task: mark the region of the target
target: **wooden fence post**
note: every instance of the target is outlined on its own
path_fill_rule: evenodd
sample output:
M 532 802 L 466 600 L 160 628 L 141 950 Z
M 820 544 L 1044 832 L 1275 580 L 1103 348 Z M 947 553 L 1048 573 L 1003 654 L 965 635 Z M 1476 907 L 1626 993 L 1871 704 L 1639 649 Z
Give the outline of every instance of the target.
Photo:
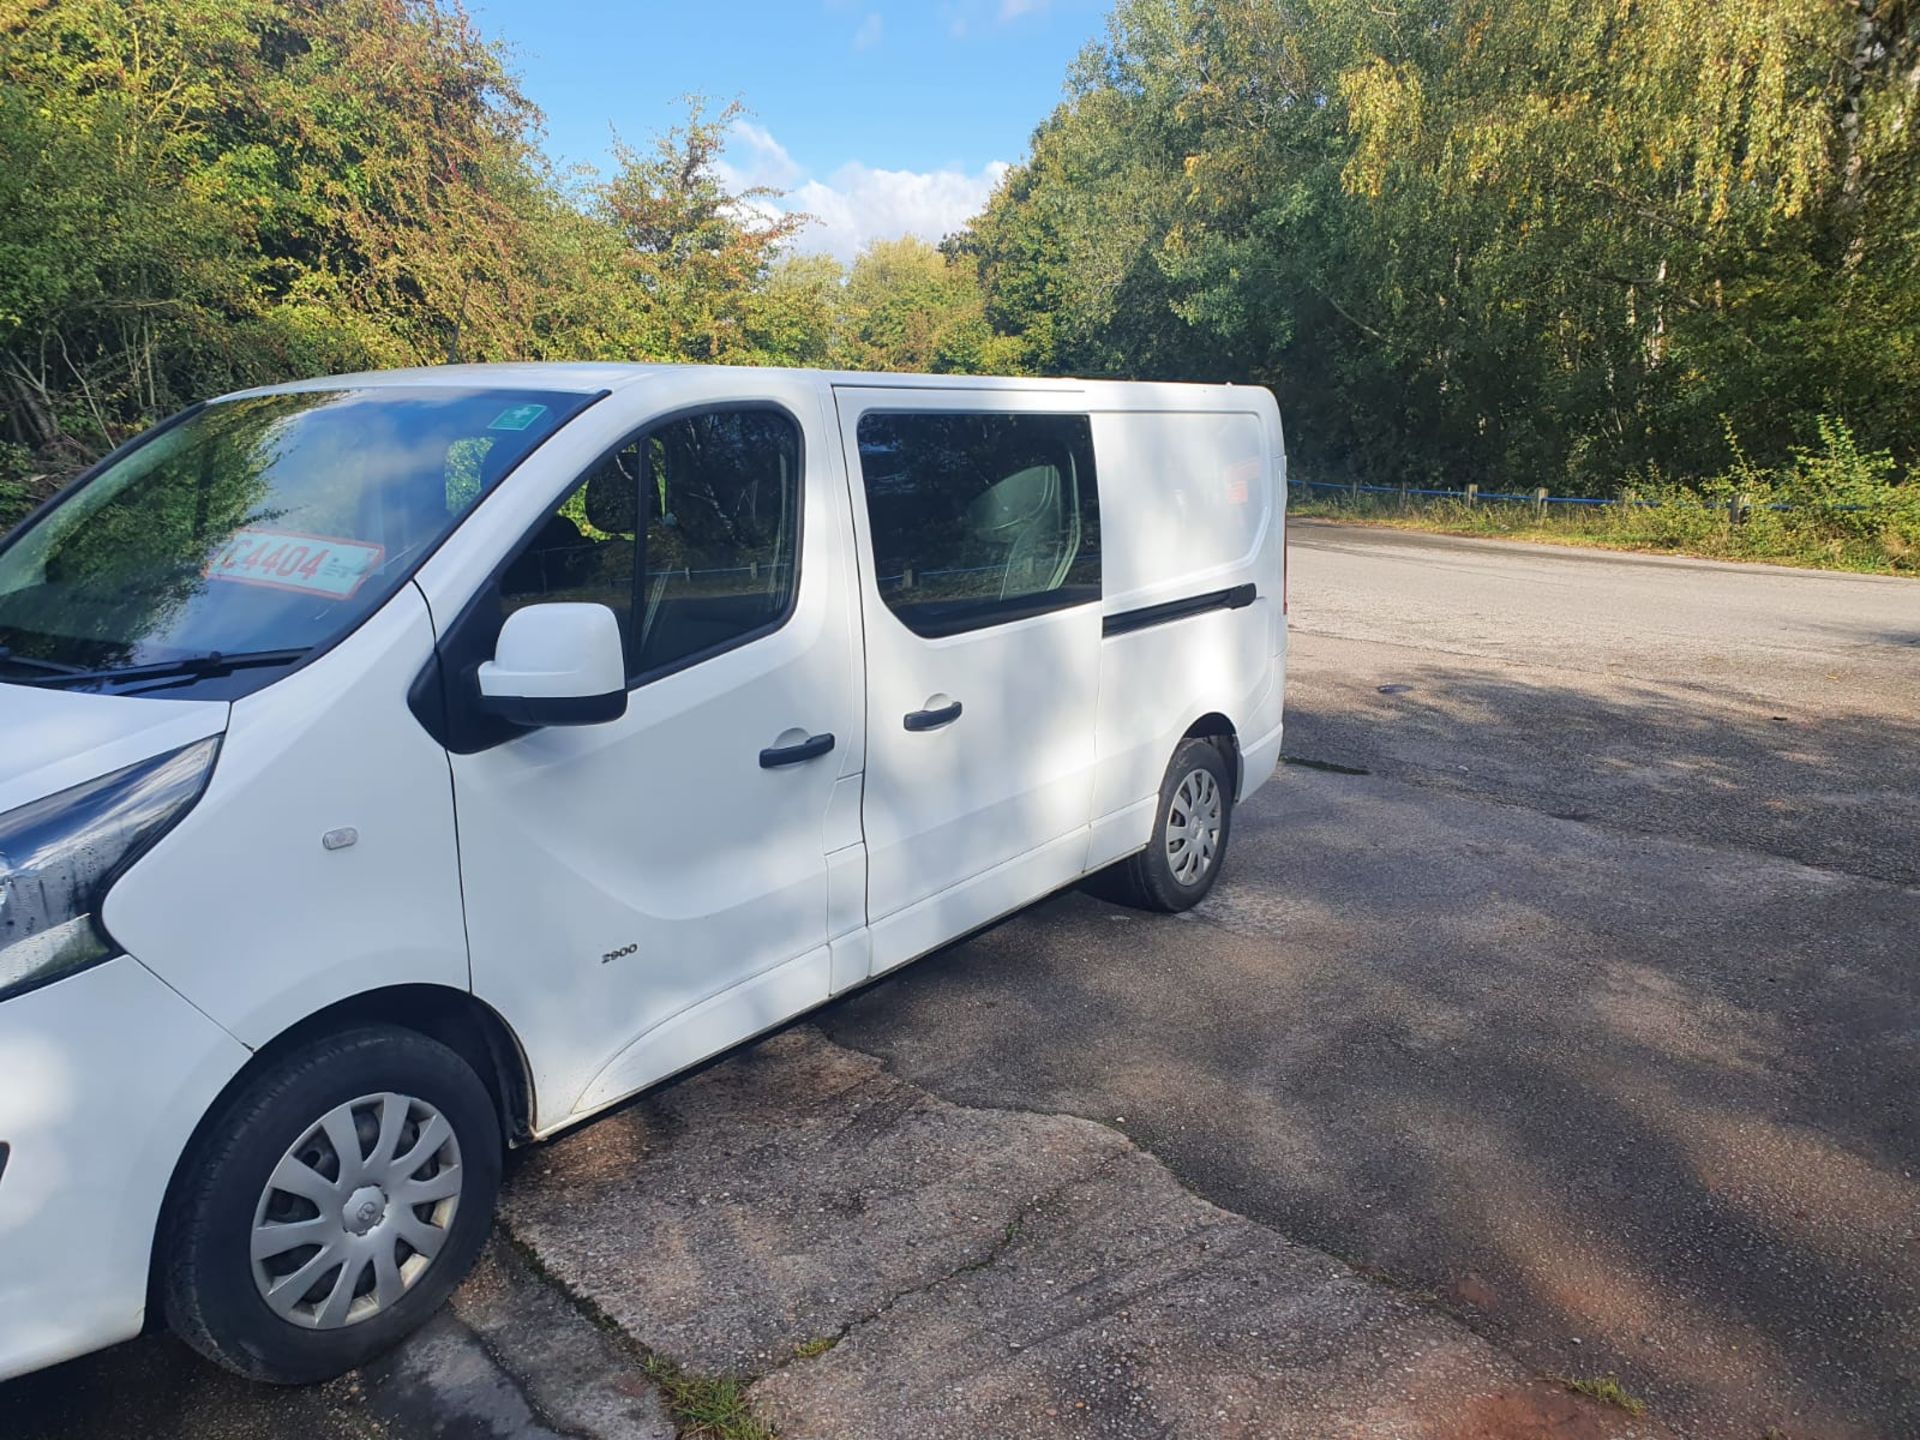
M 1478 483 L 1470 483 L 1466 486 L 1465 495 L 1465 502 L 1470 508 L 1476 504 L 1478 496 Z
M 1534 493 L 1536 519 L 1543 520 L 1546 512 L 1548 490 L 1544 487 L 1537 487 Z
M 1400 487 L 1399 509 L 1403 515 L 1410 510 L 1410 499 L 1409 486 L 1403 483 Z

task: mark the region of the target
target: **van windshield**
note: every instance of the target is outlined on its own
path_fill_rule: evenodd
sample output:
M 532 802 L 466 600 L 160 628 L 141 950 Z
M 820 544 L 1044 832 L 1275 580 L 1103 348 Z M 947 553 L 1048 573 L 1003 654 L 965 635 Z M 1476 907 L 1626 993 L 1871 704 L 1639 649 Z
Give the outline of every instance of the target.
M 131 451 L 19 531 L 0 550 L 0 682 L 177 693 L 183 685 L 290 664 L 350 631 L 385 600 L 471 506 L 519 461 L 588 403 L 592 396 L 526 391 L 382 387 L 270 395 L 213 403 Z

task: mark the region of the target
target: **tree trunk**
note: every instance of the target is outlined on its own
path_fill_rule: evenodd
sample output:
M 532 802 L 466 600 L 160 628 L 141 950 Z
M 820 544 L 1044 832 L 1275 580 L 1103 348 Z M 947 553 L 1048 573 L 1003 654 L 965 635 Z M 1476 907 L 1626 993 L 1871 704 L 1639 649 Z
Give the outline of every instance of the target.
M 1920 5 L 1913 0 L 1854 0 L 1855 21 L 1842 73 L 1842 93 L 1837 121 L 1839 182 L 1833 206 L 1838 230 L 1845 238 L 1845 268 L 1852 270 L 1863 259 L 1866 228 L 1861 219 L 1871 178 L 1866 147 L 1866 110 L 1877 98 L 1882 102 L 1910 107 L 1920 82 Z M 1887 75 L 1899 75 L 1898 90 L 1886 86 Z
M 8 419 L 17 441 L 37 451 L 61 437 L 61 430 L 52 412 L 50 399 L 44 387 L 36 383 L 21 370 L 17 360 L 8 357 L 0 376 L 4 381 L 8 404 Z

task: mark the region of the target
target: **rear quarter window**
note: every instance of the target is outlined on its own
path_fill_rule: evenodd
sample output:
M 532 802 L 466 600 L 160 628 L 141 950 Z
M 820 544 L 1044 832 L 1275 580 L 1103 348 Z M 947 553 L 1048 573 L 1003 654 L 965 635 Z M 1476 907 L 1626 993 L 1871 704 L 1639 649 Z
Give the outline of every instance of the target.
M 860 418 L 857 434 L 879 595 L 889 609 L 916 633 L 931 636 L 950 634 L 1097 600 L 1101 594 L 1101 517 L 1090 420 L 1082 415 L 872 411 Z

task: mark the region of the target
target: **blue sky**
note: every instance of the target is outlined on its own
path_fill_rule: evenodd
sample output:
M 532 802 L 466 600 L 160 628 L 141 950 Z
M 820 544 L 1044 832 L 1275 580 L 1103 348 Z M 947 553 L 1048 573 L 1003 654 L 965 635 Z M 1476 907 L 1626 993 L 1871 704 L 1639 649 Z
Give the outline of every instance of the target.
M 769 183 L 792 193 L 785 204 L 820 217 L 799 246 L 848 258 L 867 240 L 914 232 L 935 240 L 977 210 L 1005 166 L 1022 158 L 1032 129 L 1058 102 L 1069 63 L 1082 46 L 1103 33 L 1106 0 L 611 0 L 468 0 L 485 33 L 506 43 L 528 94 L 547 114 L 548 151 L 560 163 L 607 164 L 611 126 L 638 145 L 683 114 L 675 97 L 698 91 L 719 103 L 739 96 L 753 111 L 729 145 L 728 162 L 735 183 Z

